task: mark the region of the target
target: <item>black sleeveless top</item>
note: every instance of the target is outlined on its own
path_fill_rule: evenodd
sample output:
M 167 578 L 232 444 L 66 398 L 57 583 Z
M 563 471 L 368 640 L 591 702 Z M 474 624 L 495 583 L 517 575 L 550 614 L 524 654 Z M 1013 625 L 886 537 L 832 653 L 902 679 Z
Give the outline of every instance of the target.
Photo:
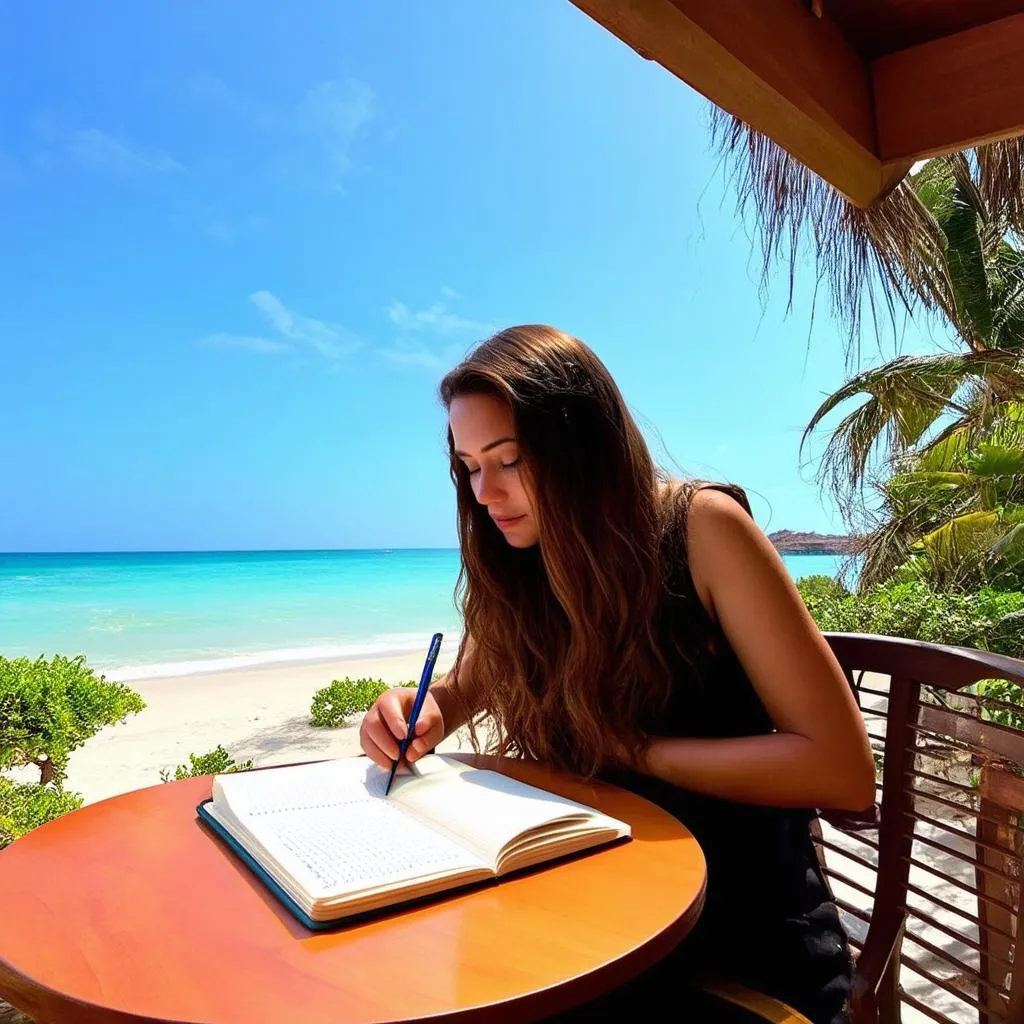
M 694 793 L 645 775 L 617 771 L 603 776 L 655 802 L 679 819 L 695 835 L 706 857 L 708 875 L 705 907 L 697 925 L 674 956 L 682 971 L 734 980 L 789 1003 L 816 1024 L 845 1024 L 852 965 L 848 944 L 827 884 L 820 869 L 809 828 L 816 812 L 812 809 L 784 809 L 743 804 Z M 677 687 L 665 719 L 652 730 L 656 735 L 695 738 L 725 738 L 772 733 L 774 725 L 721 628 L 704 609 L 687 568 L 682 565 L 671 582 L 673 613 L 699 617 L 708 641 L 698 655 L 697 674 L 701 683 Z M 686 667 L 686 679 L 693 679 L 693 668 Z

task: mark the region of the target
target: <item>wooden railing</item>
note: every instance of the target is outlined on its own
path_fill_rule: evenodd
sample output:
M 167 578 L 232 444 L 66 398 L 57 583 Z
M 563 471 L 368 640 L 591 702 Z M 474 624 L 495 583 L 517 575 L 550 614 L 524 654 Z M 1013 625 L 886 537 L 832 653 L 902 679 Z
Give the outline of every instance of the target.
M 823 814 L 817 832 L 820 856 L 858 953 L 852 1008 L 854 1024 L 899 1022 L 904 1005 L 938 1022 L 1024 1023 L 1024 918 L 1021 902 L 1024 837 L 1024 705 L 976 690 L 974 684 L 995 678 L 1024 685 L 1024 661 L 980 651 L 893 638 L 852 634 L 825 634 L 858 698 L 880 766 L 877 807 L 861 815 Z

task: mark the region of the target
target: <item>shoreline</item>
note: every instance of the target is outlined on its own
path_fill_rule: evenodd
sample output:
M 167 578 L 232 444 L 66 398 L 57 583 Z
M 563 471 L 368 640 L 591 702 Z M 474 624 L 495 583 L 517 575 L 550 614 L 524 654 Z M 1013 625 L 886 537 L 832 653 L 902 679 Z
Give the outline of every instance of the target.
M 397 643 L 391 640 L 322 644 L 211 656 L 201 656 L 179 661 L 152 662 L 106 668 L 85 660 L 95 672 L 111 681 L 133 685 L 159 680 L 182 679 L 198 675 L 219 675 L 233 672 L 309 665 L 402 658 L 425 653 L 426 647 L 422 637 L 416 633 L 414 643 L 411 634 L 408 643 Z M 441 644 L 441 656 L 453 656 L 457 651 L 461 629 L 445 631 L 446 638 Z
M 147 679 L 126 683 L 146 701 L 146 709 L 122 723 L 107 727 L 71 754 L 65 789 L 82 794 L 86 804 L 160 783 L 160 771 L 188 762 L 188 754 L 205 754 L 222 744 L 238 763 L 252 758 L 255 767 L 361 754 L 357 731 L 362 714 L 352 716 L 348 725 L 338 728 L 317 728 L 308 722 L 313 694 L 336 678 L 373 677 L 394 685 L 420 676 L 423 665 L 424 651 L 396 655 L 360 657 L 232 669 L 168 678 Z M 38 781 L 38 769 L 29 766 L 4 774 L 21 782 Z M 466 749 L 466 736 L 456 733 L 437 748 L 442 751 Z M 454 649 L 439 656 L 436 671 L 447 672 L 454 660 Z

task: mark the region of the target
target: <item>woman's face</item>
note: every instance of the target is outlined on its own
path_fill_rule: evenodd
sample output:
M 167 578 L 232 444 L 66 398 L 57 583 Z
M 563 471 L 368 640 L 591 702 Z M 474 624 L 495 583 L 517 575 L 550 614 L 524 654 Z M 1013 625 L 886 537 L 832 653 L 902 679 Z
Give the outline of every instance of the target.
M 449 406 L 449 424 L 454 442 L 455 454 L 466 466 L 476 500 L 483 505 L 510 545 L 519 548 L 530 547 L 538 543 L 539 531 L 534 512 L 533 494 L 525 473 L 521 473 L 514 421 L 510 407 L 498 398 L 487 395 L 465 395 L 454 398 Z

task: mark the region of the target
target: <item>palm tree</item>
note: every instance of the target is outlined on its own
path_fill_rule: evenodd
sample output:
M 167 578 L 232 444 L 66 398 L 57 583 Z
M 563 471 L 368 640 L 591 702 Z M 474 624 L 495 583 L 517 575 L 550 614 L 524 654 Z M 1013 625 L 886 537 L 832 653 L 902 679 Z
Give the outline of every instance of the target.
M 1019 588 L 1024 585 L 1024 402 L 1008 402 L 997 407 L 981 438 L 972 437 L 969 426 L 946 432 L 945 437 L 923 449 L 897 458 L 893 475 L 878 486 L 883 504 L 874 529 L 866 535 L 861 580 L 861 589 L 895 576 L 907 579 L 924 579 L 940 587 L 974 588 L 986 584 Z
M 954 471 L 929 468 L 921 462 L 952 438 L 971 451 L 1004 421 L 1006 404 L 1024 397 L 1024 138 L 996 143 L 924 162 L 868 210 L 856 208 L 775 144 L 717 109 L 713 124 L 718 148 L 733 167 L 741 215 L 753 207 L 763 255 L 764 284 L 776 261 L 788 262 L 791 300 L 796 263 L 804 245 L 811 244 L 818 280 L 830 294 L 833 312 L 848 327 L 847 364 L 859 361 L 859 341 L 866 309 L 878 332 L 882 314 L 894 323 L 899 310 L 942 320 L 951 328 L 960 351 L 896 359 L 854 376 L 818 408 L 805 432 L 804 441 L 836 408 L 859 397 L 862 401 L 832 429 L 819 472 L 851 523 L 866 508 L 863 489 L 871 480 L 869 467 L 876 458 L 883 478 L 892 473 L 903 482 L 877 484 L 883 501 L 869 538 L 865 578 L 872 579 L 909 551 L 911 525 L 924 529 L 919 509 L 911 514 L 905 501 L 921 499 L 921 473 Z M 934 519 L 934 502 L 925 503 Z

